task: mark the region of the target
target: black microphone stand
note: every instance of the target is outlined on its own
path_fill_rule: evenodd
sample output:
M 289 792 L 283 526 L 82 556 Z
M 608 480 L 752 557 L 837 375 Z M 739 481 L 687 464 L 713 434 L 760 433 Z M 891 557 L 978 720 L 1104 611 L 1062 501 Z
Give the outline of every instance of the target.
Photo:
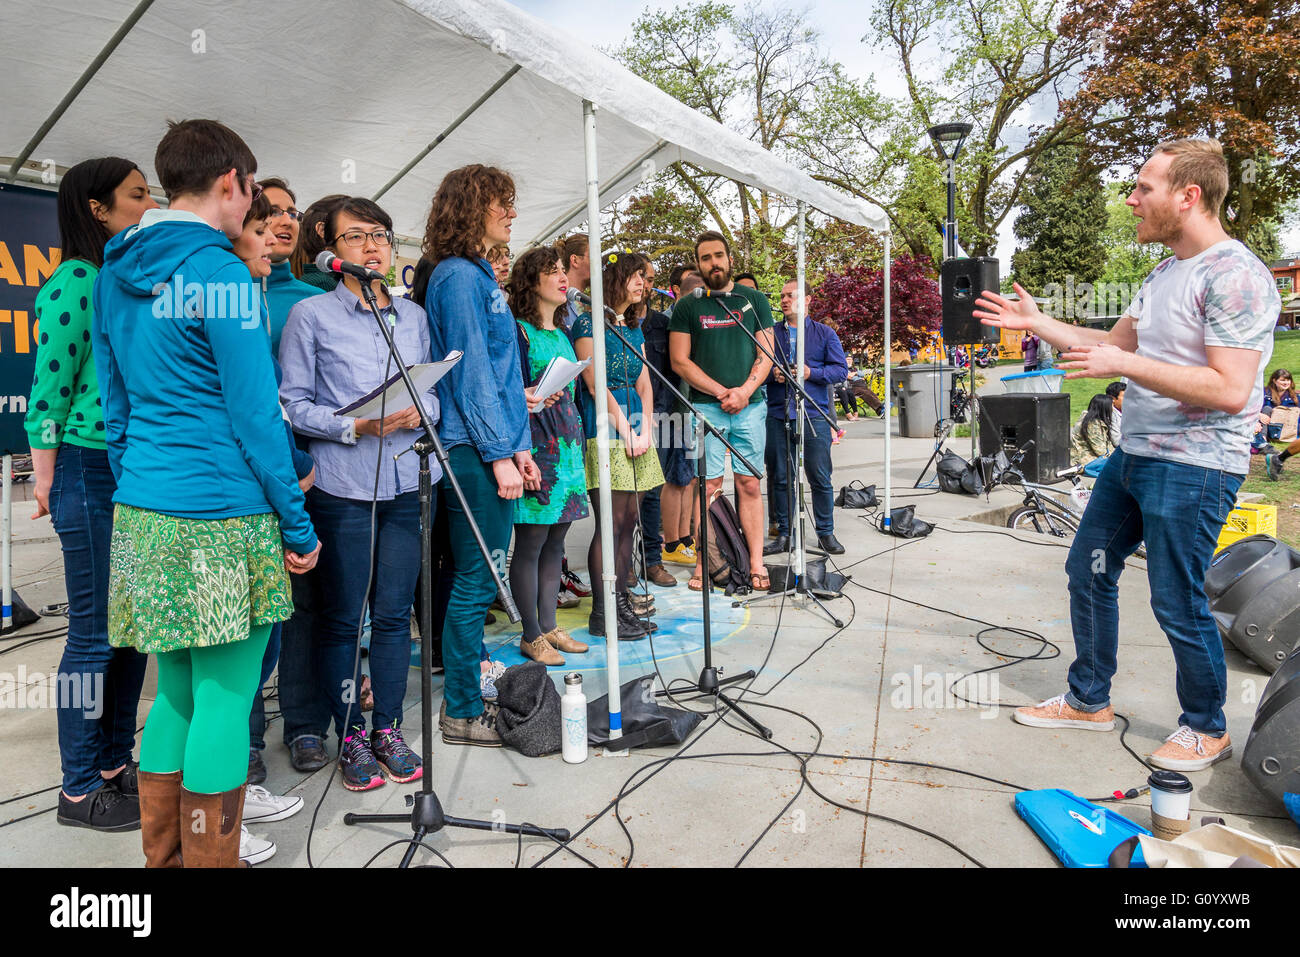
M 411 813 L 344 814 L 344 825 L 409 822 L 414 834 L 398 867 L 407 869 L 425 837 L 448 826 L 467 829 L 546 837 L 562 843 L 571 839 L 566 829 L 546 829 L 527 824 L 513 825 L 446 815 L 432 785 L 432 739 L 434 730 L 432 703 L 432 579 L 431 562 L 432 510 L 432 483 L 429 459 L 431 453 L 435 456 L 459 501 L 479 548 L 496 584 L 498 596 L 512 624 L 520 621 L 519 612 L 497 569 L 425 408 L 396 346 L 391 331 L 379 312 L 376 295 L 370 282 L 359 280 L 363 297 L 380 329 L 420 418 L 422 434 L 412 446 L 419 457 L 419 489 L 422 561 L 420 625 L 421 637 L 421 755 L 423 766 L 420 791 L 405 798 Z
M 721 690 L 723 686 L 755 678 L 757 674 L 751 670 L 738 675 L 719 679 L 720 670 L 714 666 L 712 658 L 711 637 L 710 597 L 712 585 L 708 564 L 708 513 L 705 444 L 706 434 L 711 434 L 731 452 L 734 458 L 755 474 L 757 470 L 700 412 L 652 363 L 644 362 L 645 366 L 696 419 L 698 500 L 700 508 L 697 548 L 702 570 L 701 592 L 703 611 L 702 624 L 704 651 L 704 663 L 695 686 L 699 694 L 713 697 L 750 724 L 765 739 L 772 739 L 773 731 L 763 725 Z M 624 337 L 616 324 L 610 323 L 604 327 L 613 332 L 630 352 L 637 351 Z M 617 321 L 618 315 L 607 305 L 604 311 Z M 672 696 L 666 689 L 654 693 L 656 697 Z
M 791 522 L 800 522 L 800 534 L 792 537 L 791 547 L 787 552 L 787 577 L 791 569 L 790 557 L 794 551 L 796 538 L 800 548 L 828 558 L 827 553 L 818 549 L 808 549 L 803 531 L 805 516 L 802 489 L 802 435 L 804 420 L 811 426 L 812 420 L 806 411 L 809 405 L 816 410 L 829 425 L 833 435 L 836 427 L 834 422 L 807 393 L 794 376 L 790 367 L 778 359 L 743 323 L 743 308 L 736 323 L 762 353 L 768 357 L 784 376 L 787 387 L 793 387 L 796 393 L 796 418 L 793 438 L 786 422 L 787 462 L 790 458 L 789 445 L 793 441 L 795 450 L 787 494 L 788 502 L 798 502 L 798 516 L 790 509 Z M 843 628 L 844 624 L 807 585 L 806 576 L 796 576 L 793 586 L 788 579 L 784 590 L 748 598 L 738 604 L 749 605 L 757 602 L 797 595 L 811 600 L 818 610 L 838 628 Z M 711 297 L 717 299 L 730 311 L 723 298 L 727 294 L 719 293 Z

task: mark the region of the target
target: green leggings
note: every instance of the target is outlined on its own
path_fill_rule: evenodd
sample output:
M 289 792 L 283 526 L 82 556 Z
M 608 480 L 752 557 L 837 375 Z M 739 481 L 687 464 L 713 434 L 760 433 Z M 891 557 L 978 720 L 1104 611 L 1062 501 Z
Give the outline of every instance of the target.
M 158 655 L 158 695 L 149 713 L 141 740 L 141 769 L 155 774 L 183 770 L 183 787 L 195 793 L 216 794 L 236 788 L 246 781 L 249 744 L 249 713 L 261 674 L 262 661 L 273 625 L 251 625 L 248 639 L 216 646 L 181 650 Z

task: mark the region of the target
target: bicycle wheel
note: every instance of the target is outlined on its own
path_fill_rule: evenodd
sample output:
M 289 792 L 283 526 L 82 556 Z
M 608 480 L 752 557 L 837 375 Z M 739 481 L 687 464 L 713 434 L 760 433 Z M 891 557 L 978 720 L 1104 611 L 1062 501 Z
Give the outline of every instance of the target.
M 1049 502 L 1043 502 L 1042 506 L 1024 505 L 1012 512 L 1007 521 L 1007 528 L 1032 531 L 1042 534 L 1049 534 L 1062 538 L 1072 536 L 1078 529 L 1078 519 L 1063 509 Z

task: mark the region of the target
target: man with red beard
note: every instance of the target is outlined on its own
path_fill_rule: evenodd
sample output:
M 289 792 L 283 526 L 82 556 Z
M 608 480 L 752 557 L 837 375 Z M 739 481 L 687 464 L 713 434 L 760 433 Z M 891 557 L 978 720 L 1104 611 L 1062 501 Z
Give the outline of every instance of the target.
M 1109 686 L 1118 666 L 1118 580 L 1127 558 L 1145 541 L 1153 611 L 1172 647 L 1181 713 L 1176 731 L 1150 756 L 1152 765 L 1174 771 L 1200 771 L 1232 753 L 1223 711 L 1227 682 L 1223 648 L 1202 586 L 1219 533 L 1249 467 L 1249 444 L 1280 302 L 1269 268 L 1222 228 L 1218 213 L 1228 190 L 1228 171 L 1221 146 L 1214 140 L 1186 139 L 1162 143 L 1141 170 L 1127 203 L 1138 218 L 1137 241 L 1164 244 L 1175 254 L 1154 268 L 1125 314 L 1109 332 L 1069 325 L 1042 315 L 1030 295 L 1017 285 L 1018 303 L 985 291 L 975 314 L 990 325 L 1032 332 L 1059 349 L 1068 378 L 1128 379 L 1120 445 L 1100 474 L 1066 562 L 1076 658 L 1069 670 L 1069 692 L 1014 712 L 1015 721 L 1033 727 L 1110 731 L 1115 724 Z

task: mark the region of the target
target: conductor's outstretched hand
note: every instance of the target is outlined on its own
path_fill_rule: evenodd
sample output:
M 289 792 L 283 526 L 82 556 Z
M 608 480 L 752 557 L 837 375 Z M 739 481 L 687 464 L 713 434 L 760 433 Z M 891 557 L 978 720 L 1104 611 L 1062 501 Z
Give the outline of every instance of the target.
M 1013 288 L 1019 297 L 1019 301 L 1010 300 L 995 292 L 986 290 L 981 293 L 975 304 L 976 308 L 972 313 L 985 325 L 1014 330 L 1030 330 L 1043 315 L 1029 293 L 1018 284 L 1013 284 Z

